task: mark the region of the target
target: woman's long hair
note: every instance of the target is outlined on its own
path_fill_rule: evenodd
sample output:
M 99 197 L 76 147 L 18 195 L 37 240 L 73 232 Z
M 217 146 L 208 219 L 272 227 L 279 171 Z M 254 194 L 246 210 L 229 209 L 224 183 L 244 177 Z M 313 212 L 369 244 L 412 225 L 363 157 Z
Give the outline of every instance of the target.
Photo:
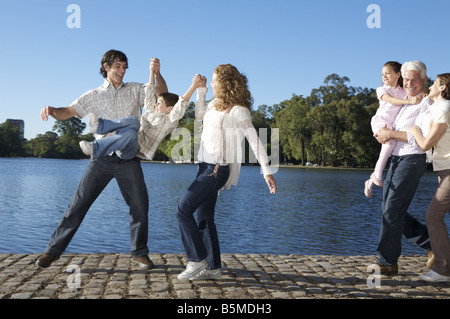
M 235 105 L 244 106 L 250 108 L 253 103 L 253 99 L 247 85 L 248 81 L 246 76 L 240 73 L 234 65 L 227 64 L 223 64 L 216 67 L 214 73 L 216 76 L 216 80 L 219 85 L 219 91 L 216 95 L 215 108 L 218 110 L 223 111 Z

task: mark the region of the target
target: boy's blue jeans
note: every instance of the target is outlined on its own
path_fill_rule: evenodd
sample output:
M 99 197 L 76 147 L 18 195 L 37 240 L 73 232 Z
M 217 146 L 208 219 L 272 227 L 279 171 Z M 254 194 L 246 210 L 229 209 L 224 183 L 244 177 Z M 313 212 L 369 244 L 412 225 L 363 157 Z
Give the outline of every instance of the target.
M 220 166 L 216 176 L 210 175 L 214 170 L 216 164 L 200 163 L 196 179 L 190 186 L 180 201 L 178 207 L 177 214 L 182 240 L 186 253 L 186 260 L 197 262 L 206 259 L 211 269 L 217 269 L 221 267 L 220 249 L 216 226 L 214 221 L 215 207 L 218 195 L 218 191 L 224 186 L 228 179 L 229 173 L 229 166 Z M 197 223 L 193 215 L 197 210 Z
M 140 126 L 140 121 L 135 117 L 128 117 L 112 120 L 108 120 L 100 118 L 99 121 L 97 131 L 98 134 L 105 134 L 116 130 L 116 135 L 109 136 L 95 140 L 93 143 L 93 157 L 96 158 L 115 152 L 119 158 L 127 160 L 135 157 L 139 149 L 137 132 L 138 133 Z

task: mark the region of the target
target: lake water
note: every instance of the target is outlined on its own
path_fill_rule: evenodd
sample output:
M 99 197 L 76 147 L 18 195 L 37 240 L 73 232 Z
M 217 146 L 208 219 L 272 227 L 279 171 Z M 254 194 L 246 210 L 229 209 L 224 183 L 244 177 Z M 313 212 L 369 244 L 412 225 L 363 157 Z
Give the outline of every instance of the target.
M 270 195 L 258 167 L 242 167 L 238 186 L 220 193 L 216 209 L 216 217 L 222 253 L 239 253 L 369 255 L 375 254 L 380 225 L 381 203 L 381 188 L 376 188 L 372 199 L 367 199 L 363 193 L 364 182 L 370 174 L 369 170 L 326 169 L 281 167 L 275 175 L 278 185 L 277 195 Z M 37 253 L 45 251 L 48 240 L 58 224 L 88 164 L 88 160 L 31 159 L 18 159 L 0 158 L 0 253 Z M 142 163 L 150 198 L 149 221 L 149 248 L 152 253 L 184 253 L 175 214 L 178 201 L 195 177 L 197 165 Z M 128 209 L 114 179 L 93 205 L 68 248 L 66 253 L 128 253 L 130 244 Z M 426 209 L 437 186 L 437 178 L 434 172 L 427 172 L 422 179 L 414 200 L 409 211 L 423 222 Z M 403 254 L 422 254 L 421 250 L 403 240 Z

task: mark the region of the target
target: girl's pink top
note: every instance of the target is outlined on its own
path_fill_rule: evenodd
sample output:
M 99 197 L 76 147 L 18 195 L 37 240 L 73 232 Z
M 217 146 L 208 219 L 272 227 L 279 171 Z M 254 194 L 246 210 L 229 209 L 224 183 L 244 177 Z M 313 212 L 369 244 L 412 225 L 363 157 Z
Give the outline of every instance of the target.
M 394 122 L 396 117 L 400 110 L 401 110 L 402 106 L 393 105 L 381 99 L 384 94 L 388 94 L 392 97 L 401 99 L 405 98 L 407 94 L 404 88 L 398 86 L 395 88 L 385 85 L 376 89 L 377 96 L 380 102 L 380 105 L 376 113 L 372 118 L 371 125 L 373 133 L 377 132 L 379 128 L 384 127 L 386 124 L 389 129 L 394 129 Z

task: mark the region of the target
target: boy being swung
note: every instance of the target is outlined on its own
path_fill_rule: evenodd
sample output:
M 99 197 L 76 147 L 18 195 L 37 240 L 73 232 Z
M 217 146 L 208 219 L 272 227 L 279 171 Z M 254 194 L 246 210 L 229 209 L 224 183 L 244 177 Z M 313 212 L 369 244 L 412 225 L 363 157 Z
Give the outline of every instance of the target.
M 152 58 L 150 66 L 150 78 L 149 83 L 145 85 L 145 112 L 139 121 L 136 117 L 130 117 L 113 120 L 109 120 L 99 119 L 99 124 L 97 130 L 97 134 L 106 135 L 106 137 L 98 139 L 91 143 L 84 141 L 80 142 L 80 146 L 86 155 L 91 155 L 95 158 L 106 155 L 112 152 L 116 152 L 121 159 L 131 159 L 137 155 L 138 157 L 151 160 L 163 139 L 177 127 L 180 120 L 184 115 L 190 99 L 195 90 L 199 88 L 198 93 L 200 101 L 202 96 L 206 95 L 206 84 L 203 78 L 199 74 L 195 75 L 191 85 L 185 94 L 182 97 L 172 93 L 162 92 L 156 98 L 156 91 L 155 74 L 159 73 L 160 67 L 159 59 Z

